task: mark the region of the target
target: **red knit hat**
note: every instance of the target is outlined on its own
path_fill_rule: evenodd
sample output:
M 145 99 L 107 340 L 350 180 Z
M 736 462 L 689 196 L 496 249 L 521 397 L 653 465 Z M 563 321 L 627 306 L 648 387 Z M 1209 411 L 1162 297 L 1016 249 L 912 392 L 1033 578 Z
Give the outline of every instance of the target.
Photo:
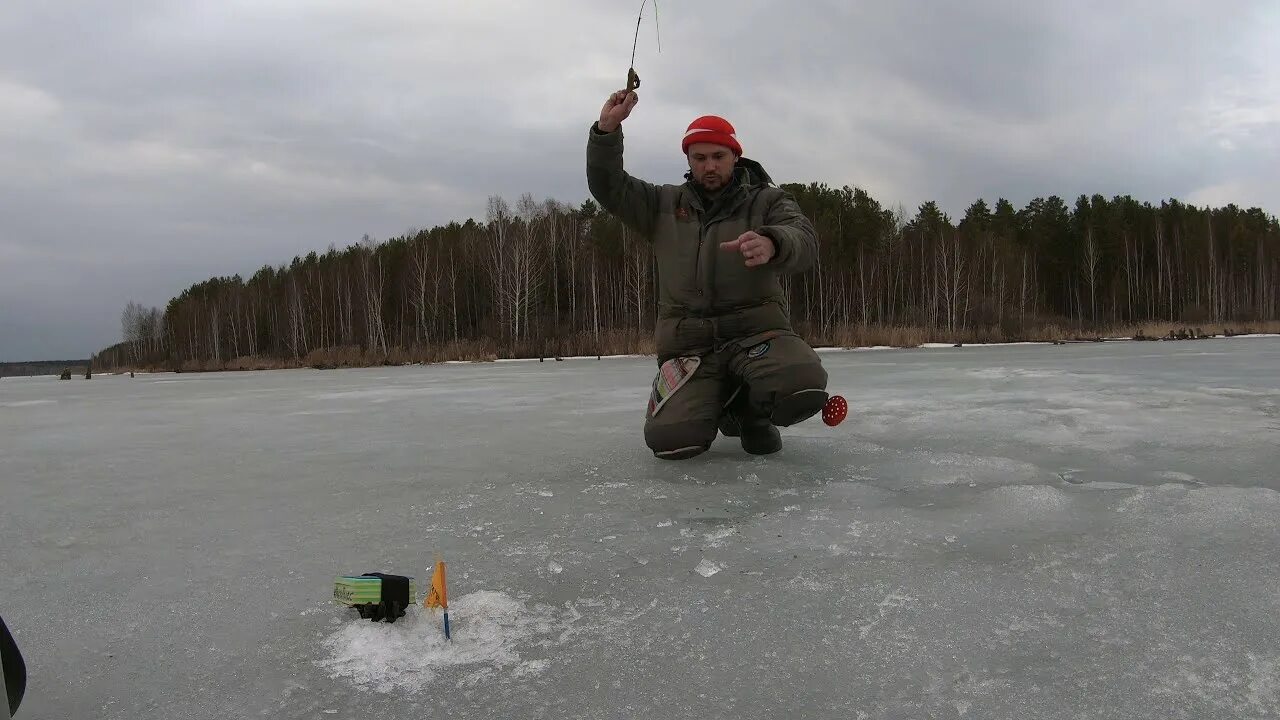
M 736 137 L 734 128 L 726 119 L 712 115 L 705 115 L 694 120 L 688 127 L 682 141 L 682 151 L 687 155 L 689 146 L 696 143 L 711 143 L 725 146 L 729 148 L 738 156 L 742 156 L 742 149 Z

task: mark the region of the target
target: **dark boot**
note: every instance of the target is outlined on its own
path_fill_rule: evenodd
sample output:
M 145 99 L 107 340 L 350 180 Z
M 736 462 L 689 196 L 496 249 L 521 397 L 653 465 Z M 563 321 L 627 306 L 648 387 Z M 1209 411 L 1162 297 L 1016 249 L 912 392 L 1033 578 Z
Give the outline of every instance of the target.
M 741 444 L 744 451 L 754 455 L 764 455 L 776 453 L 782 449 L 782 441 L 779 429 L 766 419 L 752 419 L 741 424 Z
M 719 424 L 719 431 L 727 437 L 739 438 L 744 451 L 756 455 L 772 454 L 781 450 L 781 434 L 768 419 L 742 415 L 746 409 L 744 405 L 735 404 L 722 415 Z
M 721 418 L 718 425 L 718 429 L 725 437 L 737 438 L 741 436 L 741 427 L 737 418 L 732 412 L 725 412 Z

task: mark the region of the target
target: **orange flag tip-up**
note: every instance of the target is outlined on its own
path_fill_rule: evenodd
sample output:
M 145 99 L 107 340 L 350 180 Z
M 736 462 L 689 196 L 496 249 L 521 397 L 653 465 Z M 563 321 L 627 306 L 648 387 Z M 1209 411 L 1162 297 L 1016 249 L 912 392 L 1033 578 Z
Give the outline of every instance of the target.
M 445 562 L 438 560 L 432 573 L 429 592 L 424 602 L 424 607 L 429 608 L 439 607 L 444 609 L 448 609 Z
M 444 609 L 444 628 L 446 639 L 451 639 L 449 622 L 446 576 L 446 567 L 443 560 L 437 560 L 430 582 L 430 588 L 424 602 L 424 607 L 429 609 L 438 607 Z

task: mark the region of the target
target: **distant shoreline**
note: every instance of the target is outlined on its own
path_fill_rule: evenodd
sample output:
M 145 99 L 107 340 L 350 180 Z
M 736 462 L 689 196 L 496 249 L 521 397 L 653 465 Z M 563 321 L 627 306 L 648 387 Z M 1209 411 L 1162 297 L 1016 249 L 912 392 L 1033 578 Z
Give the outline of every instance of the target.
M 72 374 L 83 376 L 90 365 L 92 359 L 78 359 L 76 360 L 40 360 L 9 362 L 0 362 L 0 378 L 17 377 L 27 377 L 58 376 L 62 374 L 64 370 L 70 369 Z
M 319 370 L 363 368 L 498 363 L 557 362 L 602 359 L 653 358 L 655 353 L 650 352 L 616 352 L 612 353 L 510 357 L 498 357 L 494 355 L 423 360 L 406 357 L 397 360 L 349 354 L 331 358 L 335 362 L 316 362 L 314 357 L 299 359 L 257 358 L 240 358 L 218 364 L 206 362 L 194 364 L 189 361 L 176 368 L 155 364 L 95 369 L 93 375 L 119 375 L 131 372 L 151 374 L 230 372 L 283 369 L 314 369 Z M 1239 331 L 1224 328 L 1225 332 L 1211 333 L 1170 324 L 1172 335 L 1153 336 L 1140 329 L 1131 336 L 1112 333 L 1084 334 L 1048 334 L 1042 338 L 1012 341 L 998 340 L 923 341 L 910 343 L 848 344 L 814 341 L 813 346 L 818 353 L 863 352 L 891 350 L 936 349 L 975 347 L 984 348 L 1045 345 L 1067 345 L 1124 342 L 1186 342 L 1217 339 L 1280 337 L 1280 322 L 1253 323 Z

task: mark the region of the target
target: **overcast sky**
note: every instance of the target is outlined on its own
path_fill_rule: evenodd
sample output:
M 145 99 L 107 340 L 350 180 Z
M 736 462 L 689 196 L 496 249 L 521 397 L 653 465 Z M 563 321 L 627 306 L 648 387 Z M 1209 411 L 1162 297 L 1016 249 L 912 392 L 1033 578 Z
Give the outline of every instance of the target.
M 0 14 L 0 361 L 83 358 L 120 338 L 120 312 L 129 300 L 159 307 L 194 282 L 286 263 L 297 254 L 483 215 L 488 195 L 585 200 L 584 142 L 605 96 L 625 82 L 639 1 L 222 0 L 217 2 L 9 0 Z M 701 113 L 722 114 L 736 125 L 746 154 L 764 163 L 776 180 L 858 185 L 889 206 L 936 200 L 956 218 L 973 199 L 1007 197 L 1019 207 L 1035 195 L 1128 194 L 1157 203 L 1168 196 L 1200 204 L 1238 203 L 1280 213 L 1280 2 L 1106 2 L 867 2 L 668 0 L 659 3 L 660 54 L 649 4 L 637 51 L 641 101 L 626 127 L 628 169 L 653 181 L 681 181 L 679 138 L 688 122 Z

